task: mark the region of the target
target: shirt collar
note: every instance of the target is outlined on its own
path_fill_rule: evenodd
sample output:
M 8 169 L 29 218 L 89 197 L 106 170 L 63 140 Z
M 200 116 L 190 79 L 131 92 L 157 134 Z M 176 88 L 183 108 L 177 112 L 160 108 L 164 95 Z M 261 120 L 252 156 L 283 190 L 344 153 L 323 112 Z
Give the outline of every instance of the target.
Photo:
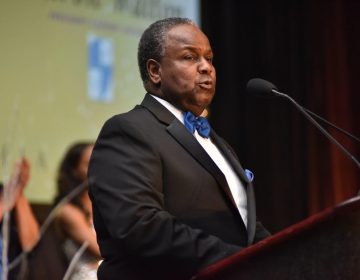
M 183 112 L 167 101 L 159 97 L 155 96 L 151 94 L 150 95 L 154 98 L 167 109 L 182 123 L 184 124 L 183 113 Z

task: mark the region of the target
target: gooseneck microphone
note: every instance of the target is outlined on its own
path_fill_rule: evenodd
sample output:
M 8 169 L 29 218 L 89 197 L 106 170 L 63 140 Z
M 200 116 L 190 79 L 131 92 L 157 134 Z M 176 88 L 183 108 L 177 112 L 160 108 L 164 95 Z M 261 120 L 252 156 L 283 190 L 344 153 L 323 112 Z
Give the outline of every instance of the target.
M 265 80 L 259 78 L 255 78 L 248 81 L 247 86 L 247 91 L 252 94 L 263 97 L 275 96 L 284 98 L 291 102 L 310 122 L 314 125 L 333 143 L 348 157 L 356 164 L 358 168 L 360 168 L 360 164 L 358 160 L 340 143 L 320 125 L 307 111 L 307 110 L 300 105 L 292 98 L 288 95 L 278 91 L 277 87 L 271 83 Z

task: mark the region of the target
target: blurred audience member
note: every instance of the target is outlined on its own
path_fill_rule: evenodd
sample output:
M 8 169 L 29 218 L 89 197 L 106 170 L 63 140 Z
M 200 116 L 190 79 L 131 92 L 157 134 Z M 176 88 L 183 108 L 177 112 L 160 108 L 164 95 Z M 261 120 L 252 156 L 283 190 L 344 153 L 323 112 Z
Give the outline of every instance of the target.
M 9 232 L 8 259 L 9 264 L 24 251 L 26 252 L 30 252 L 37 242 L 39 238 L 39 225 L 24 194 L 24 189 L 29 181 L 30 173 L 30 165 L 27 159 L 23 158 L 17 163 L 13 173 L 8 182 L 4 185 L 0 182 L 0 221 L 1 225 L 0 246 L 1 250 L 0 261 L 1 276 L 3 272 L 2 262 L 3 260 L 2 250 L 3 252 L 4 238 L 5 234 L 4 230 Z M 8 275 L 8 279 L 23 279 L 26 274 L 24 270 L 20 270 L 20 265 L 18 265 L 10 270 Z M 9 227 L 3 227 L 4 219 L 4 213 L 9 211 Z
M 61 207 L 57 215 L 56 222 L 64 241 L 63 246 L 64 253 L 70 262 L 85 241 L 88 245 L 86 250 L 81 256 L 79 260 L 74 267 L 70 279 L 97 279 L 96 275 L 100 254 L 96 239 L 96 235 L 93 227 L 91 202 L 88 195 L 88 187 L 73 199 Z M 93 147 L 93 143 L 76 143 L 66 153 L 60 165 L 57 181 L 57 189 L 58 193 L 55 201 L 56 205 L 60 201 L 75 189 L 87 180 L 87 172 L 89 160 Z

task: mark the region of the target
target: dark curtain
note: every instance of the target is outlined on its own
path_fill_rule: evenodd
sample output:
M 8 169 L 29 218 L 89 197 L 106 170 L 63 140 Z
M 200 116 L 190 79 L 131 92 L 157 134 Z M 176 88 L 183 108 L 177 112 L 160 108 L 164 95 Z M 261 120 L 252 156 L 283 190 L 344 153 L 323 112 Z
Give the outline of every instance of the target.
M 360 185 L 359 169 L 317 130 L 285 99 L 273 98 L 257 98 L 246 93 L 246 84 L 249 79 L 258 77 L 271 81 L 283 92 L 287 93 L 304 106 L 356 135 L 360 135 L 359 116 L 357 112 L 360 98 L 357 93 L 357 78 L 360 73 L 359 38 L 357 30 L 360 25 L 360 2 L 335 0 L 321 1 L 300 0 L 266 1 L 202 1 L 202 29 L 208 35 L 215 54 L 214 64 L 217 70 L 217 94 L 210 109 L 211 124 L 236 150 L 244 167 L 255 172 L 255 189 L 257 200 L 258 216 L 271 231 L 276 232 L 317 212 L 354 196 Z M 347 138 L 333 130 L 329 129 L 332 135 L 345 145 L 348 150 L 358 157 L 360 156 L 359 144 Z

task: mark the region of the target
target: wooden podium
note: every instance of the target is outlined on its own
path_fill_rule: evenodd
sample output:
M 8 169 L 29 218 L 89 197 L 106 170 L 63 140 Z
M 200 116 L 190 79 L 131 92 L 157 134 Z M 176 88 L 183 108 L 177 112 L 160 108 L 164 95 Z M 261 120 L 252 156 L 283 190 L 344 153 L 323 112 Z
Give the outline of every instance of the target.
M 336 206 L 325 210 L 278 233 L 227 258 L 204 269 L 193 278 L 197 280 L 217 279 L 226 280 L 235 280 L 290 279 L 294 280 L 301 279 L 312 280 L 331 279 L 360 279 L 360 197 L 355 197 Z

